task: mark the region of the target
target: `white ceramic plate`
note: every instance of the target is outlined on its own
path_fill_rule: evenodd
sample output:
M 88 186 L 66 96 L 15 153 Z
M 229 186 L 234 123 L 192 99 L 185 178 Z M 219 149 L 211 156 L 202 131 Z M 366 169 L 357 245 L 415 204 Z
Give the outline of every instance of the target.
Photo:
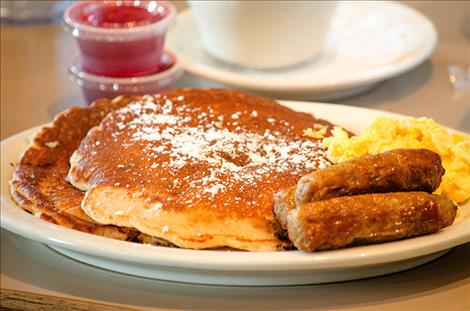
M 424 263 L 438 257 L 454 246 L 470 241 L 470 204 L 461 207 L 460 212 L 454 224 L 434 234 L 395 242 L 313 253 L 305 253 L 298 251 L 270 252 L 217 251 L 189 250 L 151 246 L 109 239 L 64 228 L 38 219 L 16 206 L 9 196 L 8 182 L 14 169 L 10 163 L 15 163 L 28 143 L 28 139 L 40 128 L 35 128 L 18 134 L 1 142 L 1 227 L 23 236 L 49 245 L 61 253 L 80 261 L 103 268 L 128 274 L 151 278 L 196 283 L 236 285 L 277 285 L 306 284 L 341 281 L 381 275 L 407 269 Z M 374 117 L 392 114 L 373 110 L 339 105 L 298 102 L 284 102 L 287 106 L 300 111 L 308 112 L 359 133 L 371 122 Z
M 191 74 L 227 85 L 268 95 L 277 98 L 301 100 L 330 99 L 351 96 L 369 89 L 379 82 L 414 68 L 428 58 L 434 49 L 437 39 L 437 33 L 432 23 L 420 13 L 399 3 L 383 1 L 346 1 L 340 3 L 336 14 L 332 22 L 332 27 L 326 49 L 323 53 L 310 61 L 288 69 L 263 71 L 235 66 L 220 62 L 209 56 L 204 50 L 198 35 L 193 16 L 189 9 L 178 14 L 177 20 L 168 33 L 166 47 L 177 53 L 185 70 Z

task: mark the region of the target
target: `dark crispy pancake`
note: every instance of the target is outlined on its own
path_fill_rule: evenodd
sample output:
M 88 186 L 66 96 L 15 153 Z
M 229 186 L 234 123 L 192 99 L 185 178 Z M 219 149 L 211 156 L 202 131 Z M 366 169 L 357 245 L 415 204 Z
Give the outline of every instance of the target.
M 102 225 L 95 222 L 84 213 L 80 206 L 85 193 L 75 188 L 65 180 L 69 167 L 69 159 L 74 150 L 79 147 L 81 141 L 86 135 L 89 129 L 99 124 L 104 117 L 110 112 L 126 105 L 130 102 L 130 98 L 119 97 L 113 100 L 98 100 L 89 107 L 85 108 L 72 108 L 56 116 L 52 125 L 44 128 L 34 137 L 34 141 L 23 154 L 10 182 L 12 196 L 19 206 L 44 220 L 66 227 L 94 234 L 123 240 L 153 242 L 151 238 L 141 234 L 137 230 L 109 225 Z
M 312 115 L 296 112 L 267 99 L 228 90 L 208 90 L 186 89 L 146 97 L 124 108 L 109 114 L 98 127 L 91 130 L 71 158 L 71 168 L 68 178 L 75 187 L 88 191 L 81 206 L 87 214 L 98 222 L 136 228 L 142 232 L 171 242 L 180 247 L 199 249 L 203 248 L 228 247 L 257 251 L 281 249 L 283 244 L 276 235 L 278 228 L 273 211 L 273 194 L 280 190 L 296 184 L 300 177 L 328 164 L 323 145 L 317 140 L 303 135 L 304 129 L 320 123 L 330 126 L 327 122 L 316 120 Z

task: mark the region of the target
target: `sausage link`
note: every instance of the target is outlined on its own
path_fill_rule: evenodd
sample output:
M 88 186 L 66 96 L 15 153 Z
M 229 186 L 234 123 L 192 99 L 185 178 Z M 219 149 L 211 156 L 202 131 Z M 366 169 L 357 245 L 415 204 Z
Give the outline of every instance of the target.
M 377 154 L 358 158 L 325 168 L 305 176 L 299 180 L 295 195 L 296 205 L 300 204 L 343 196 L 370 193 L 380 193 L 404 191 L 423 191 L 431 193 L 438 188 L 442 177 L 445 171 L 442 166 L 440 156 L 436 153 L 426 149 L 397 149 Z
M 287 229 L 287 217 L 289 212 L 296 207 L 295 200 L 295 194 L 296 186 L 293 186 L 286 189 L 280 191 L 274 195 L 274 213 L 282 229 Z
M 348 246 L 384 242 L 432 233 L 452 224 L 456 216 L 457 206 L 448 198 L 423 192 L 398 192 L 394 193 L 368 194 L 361 195 L 340 197 L 316 202 L 302 204 L 289 212 L 287 226 L 289 238 L 298 249 L 308 252 L 341 248 Z

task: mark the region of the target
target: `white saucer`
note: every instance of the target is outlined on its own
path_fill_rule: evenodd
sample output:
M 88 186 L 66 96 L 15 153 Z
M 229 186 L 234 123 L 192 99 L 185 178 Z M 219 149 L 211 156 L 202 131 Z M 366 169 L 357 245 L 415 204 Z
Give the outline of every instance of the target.
M 347 1 L 339 3 L 326 48 L 324 52 L 308 62 L 282 70 L 259 70 L 227 64 L 216 60 L 205 52 L 199 39 L 192 12 L 188 10 L 181 12 L 167 36 L 167 47 L 177 53 L 185 70 L 191 74 L 230 86 L 284 99 L 330 99 L 351 96 L 370 89 L 379 82 L 412 69 L 427 59 L 435 48 L 437 37 L 437 33 L 432 23 L 420 13 L 404 5 L 393 2 L 374 2 L 370 1 L 358 2 Z

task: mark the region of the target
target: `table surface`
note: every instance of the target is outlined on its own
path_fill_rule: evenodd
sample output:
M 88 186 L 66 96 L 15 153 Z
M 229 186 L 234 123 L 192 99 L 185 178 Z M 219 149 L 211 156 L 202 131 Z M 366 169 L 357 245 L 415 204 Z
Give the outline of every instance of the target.
M 69 259 L 44 246 L 2 230 L 1 235 L 1 288 L 64 297 L 81 299 L 148 309 L 298 309 L 371 310 L 413 310 L 425 308 L 431 310 L 462 310 L 470 308 L 470 243 L 455 248 L 439 259 L 414 269 L 382 277 L 341 283 L 306 286 L 256 288 L 206 286 L 174 283 L 137 278 L 94 268 Z M 84 105 L 79 89 L 68 78 L 67 68 L 78 52 L 71 36 L 63 31 L 59 25 L 21 26 L 1 25 L 1 139 L 23 130 L 50 121 L 53 116 L 71 106 Z M 414 116 L 428 116 L 447 126 L 470 133 L 470 91 L 455 91 L 449 81 L 447 66 L 451 65 L 470 66 L 470 2 L 433 1 L 429 2 L 404 2 L 422 12 L 434 22 L 439 34 L 439 42 L 430 59 L 411 71 L 386 81 L 367 93 L 353 98 L 337 101 L 339 103 L 401 113 Z M 177 86 L 210 86 L 211 82 L 185 75 Z M 186 8 L 186 3 L 177 1 L 176 5 L 179 10 Z

